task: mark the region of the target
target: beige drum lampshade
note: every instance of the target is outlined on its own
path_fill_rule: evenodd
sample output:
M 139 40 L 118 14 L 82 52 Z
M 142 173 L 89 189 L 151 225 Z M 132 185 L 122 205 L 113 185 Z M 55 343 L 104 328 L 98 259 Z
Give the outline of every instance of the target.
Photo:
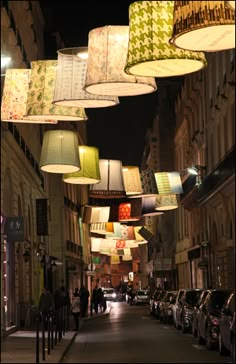
M 55 85 L 56 74 L 57 60 L 41 60 L 31 62 L 31 73 L 29 89 L 26 108 L 26 113 L 25 117 L 28 118 L 34 117 L 36 119 L 54 119 L 64 121 L 68 120 L 71 121 L 80 121 L 87 120 L 87 117 L 83 108 L 71 107 L 59 106 L 52 104 Z
M 174 1 L 174 11 L 173 30 L 171 40 L 172 43 L 177 47 L 194 51 L 198 51 L 215 52 L 235 48 L 235 1 Z M 234 4 L 234 10 L 230 5 Z
M 86 223 L 90 224 L 93 223 L 99 223 L 108 222 L 109 218 L 110 210 L 110 206 L 94 206 L 86 205 L 85 207 L 84 205 L 83 216 L 83 222 Z
M 73 48 L 60 49 L 58 52 L 58 63 L 56 75 L 55 89 L 53 101 L 56 105 L 60 105 L 73 107 L 96 108 L 113 106 L 119 104 L 119 99 L 114 96 L 96 95 L 86 91 L 84 89 L 87 68 L 88 48 L 86 47 L 77 47 Z
M 80 168 L 80 163 L 78 149 L 78 137 L 76 133 L 72 131 L 66 130 L 49 130 L 44 133 L 43 141 L 39 165 L 42 170 L 49 173 L 66 173 L 78 171 Z
M 33 124 L 42 123 L 47 123 L 56 124 L 58 120 L 52 120 L 44 119 L 38 120 L 33 118 L 33 116 L 27 120 L 24 116 L 26 112 L 26 105 L 29 87 L 31 71 L 30 69 L 6 69 L 2 99 L 1 108 L 1 120 L 5 122 L 24 123 L 29 123 Z
M 89 32 L 88 51 L 88 56 L 87 71 L 85 85 L 85 89 L 89 92 L 96 94 L 124 96 L 131 96 L 145 94 L 153 92 L 157 90 L 155 79 L 150 77 L 142 77 L 131 75 L 127 75 L 124 70 L 127 55 L 129 36 L 129 26 L 113 26 L 110 25 L 94 29 Z
M 176 195 L 174 194 L 170 194 L 166 195 L 157 195 L 156 200 L 156 210 L 166 211 L 176 209 L 178 208 L 178 204 Z
M 81 168 L 78 172 L 65 174 L 63 176 L 63 181 L 67 183 L 76 184 L 93 184 L 98 183 L 101 179 L 99 165 L 99 153 L 98 148 L 90 146 L 81 145 L 81 146 L 77 147 L 79 148 L 79 152 Z
M 123 174 L 124 183 L 126 194 L 127 195 L 138 195 L 142 193 L 143 192 L 142 190 L 140 174 L 139 168 L 136 166 L 123 166 L 122 170 Z
M 137 1 L 130 4 L 129 9 L 129 28 L 130 26 L 128 53 L 125 68 L 126 73 L 140 76 L 161 77 L 167 77 L 180 76 L 201 70 L 207 63 L 204 53 L 182 50 L 179 49 L 169 43 L 172 34 L 174 5 L 175 1 Z

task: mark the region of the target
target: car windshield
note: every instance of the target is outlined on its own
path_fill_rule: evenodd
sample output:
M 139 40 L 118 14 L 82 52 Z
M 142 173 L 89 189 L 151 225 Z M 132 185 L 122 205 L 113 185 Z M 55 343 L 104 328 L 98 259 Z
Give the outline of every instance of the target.
M 198 290 L 200 291 L 190 291 L 186 292 L 186 303 L 193 306 L 197 303 L 202 291 Z

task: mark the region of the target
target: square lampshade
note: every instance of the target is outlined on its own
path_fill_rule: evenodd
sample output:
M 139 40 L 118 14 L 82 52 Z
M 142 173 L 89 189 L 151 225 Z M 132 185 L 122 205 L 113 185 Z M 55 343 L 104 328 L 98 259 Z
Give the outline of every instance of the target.
M 110 210 L 110 206 L 92 206 L 86 205 L 85 207 L 84 205 L 83 217 L 82 219 L 84 223 L 85 223 L 92 224 L 90 223 L 108 222 Z
M 29 89 L 26 107 L 26 113 L 25 117 L 28 118 L 34 117 L 36 119 L 53 119 L 65 121 L 67 120 L 72 121 L 78 121 L 87 120 L 87 117 L 83 108 L 59 106 L 52 104 L 55 84 L 57 61 L 55 60 L 44 60 L 40 61 L 35 61 L 31 62 L 31 73 Z
M 121 239 L 134 240 L 135 240 L 134 226 L 130 226 L 125 224 L 121 224 Z
M 215 52 L 235 48 L 235 1 L 188 1 L 187 3 L 184 1 L 175 1 L 174 8 L 173 30 L 171 39 L 170 41 L 177 47 L 190 50 L 197 51 Z
M 90 186 L 89 196 L 95 198 L 120 198 L 125 197 L 125 191 L 123 179 L 122 169 L 122 165 L 121 161 L 117 160 L 111 160 L 99 159 L 99 165 L 101 180 L 99 183 L 91 185 Z
M 5 122 L 24 123 L 29 123 L 33 124 L 42 123 L 47 123 L 56 124 L 58 120 L 49 120 L 45 119 L 37 120 L 32 117 L 28 119 L 24 118 L 26 111 L 26 105 L 30 79 L 31 71 L 30 69 L 7 69 L 6 71 L 3 92 L 1 107 L 1 120 Z
M 123 96 L 129 96 L 145 94 L 153 92 L 157 89 L 155 81 L 155 78 L 147 77 L 139 77 L 132 75 L 127 75 L 124 70 L 127 55 L 129 36 L 129 26 L 112 26 L 108 25 L 103 27 L 93 29 L 89 32 L 87 72 L 85 85 L 85 89 L 89 92 L 96 94 Z
M 120 204 L 119 207 L 119 213 L 118 218 L 119 222 L 138 221 L 141 219 L 141 213 L 140 209 L 136 210 L 135 209 L 136 206 L 135 205 L 133 210 L 132 208 L 134 204 L 132 204 L 130 203 L 137 200 L 135 199 L 130 202 L 125 202 Z
M 110 264 L 119 264 L 120 263 L 120 259 L 119 255 L 111 255 L 110 260 Z
M 140 76 L 163 77 L 167 77 L 180 76 L 201 70 L 207 63 L 204 53 L 191 51 L 181 50 L 170 44 L 169 41 L 172 35 L 174 5 L 175 1 L 137 1 L 130 4 L 129 9 L 129 28 L 130 26 L 128 53 L 125 68 L 126 73 Z
M 80 168 L 80 163 L 78 149 L 78 137 L 76 133 L 72 131 L 66 130 L 49 130 L 44 133 L 41 153 L 39 165 L 42 170 L 49 173 L 68 173 L 78 171 Z
M 86 47 L 77 47 L 73 48 L 67 48 L 58 50 L 58 63 L 56 75 L 55 89 L 53 101 L 56 105 L 75 107 L 93 108 L 113 106 L 119 104 L 119 99 L 114 96 L 96 95 L 84 90 L 85 80 L 87 68 L 88 48 Z
M 64 174 L 63 177 L 63 181 L 67 183 L 76 184 L 93 184 L 98 183 L 101 179 L 99 165 L 99 153 L 98 148 L 89 146 L 82 145 L 78 147 L 79 149 L 80 163 L 81 167 L 80 171 L 74 173 Z
M 97 234 L 104 235 L 107 233 L 106 230 L 106 224 L 105 222 L 103 223 L 92 223 L 90 226 L 90 232 L 93 233 Z
M 100 250 L 101 242 L 102 238 L 99 238 L 91 237 L 91 252 L 99 252 Z
M 183 192 L 182 184 L 179 172 L 157 172 L 155 173 L 154 174 L 155 178 L 158 192 L 158 194 L 182 194 Z
M 140 174 L 139 168 L 135 166 L 123 166 L 122 170 L 123 172 L 124 185 L 125 187 L 126 195 L 135 195 L 140 194 L 143 192 L 142 190 Z
M 176 209 L 178 208 L 178 204 L 176 195 L 174 194 L 170 194 L 166 195 L 157 195 L 156 198 L 156 210 L 166 211 Z

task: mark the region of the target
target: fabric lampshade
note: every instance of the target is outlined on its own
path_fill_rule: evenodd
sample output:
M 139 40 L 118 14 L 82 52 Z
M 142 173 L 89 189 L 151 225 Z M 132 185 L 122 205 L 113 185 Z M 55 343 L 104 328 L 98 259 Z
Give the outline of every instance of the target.
M 30 69 L 6 69 L 2 99 L 1 108 L 1 120 L 5 122 L 24 123 L 29 123 L 33 124 L 42 123 L 47 123 L 56 124 L 58 120 L 52 120 L 44 119 L 38 120 L 33 118 L 33 116 L 27 120 L 24 116 L 26 112 L 26 105 L 30 79 L 31 71 Z
M 207 62 L 204 53 L 182 50 L 179 49 L 169 43 L 172 34 L 174 1 L 135 1 L 129 7 L 129 28 L 130 26 L 128 53 L 125 68 L 125 72 L 129 74 L 156 77 L 170 77 L 183 75 L 198 71 L 207 65 Z
M 101 241 L 103 239 L 99 238 L 91 237 L 91 252 L 98 252 L 100 251 Z
M 184 1 L 175 1 L 174 10 L 173 29 L 172 36 L 170 41 L 177 47 L 189 50 L 198 51 L 215 52 L 235 48 L 235 4 L 233 10 L 228 3 L 235 3 L 234 1 L 188 1 L 187 3 Z
M 158 194 L 182 194 L 183 192 L 182 184 L 179 172 L 156 172 L 154 174 L 157 186 L 158 192 Z
M 226 1 L 226 5 L 230 7 L 231 9 L 235 10 L 235 0 L 233 1 Z
M 120 263 L 120 259 L 119 255 L 111 255 L 110 260 L 110 264 L 119 264 Z
M 116 96 L 95 95 L 84 90 L 85 80 L 87 67 L 88 49 L 87 47 L 79 47 L 75 48 L 67 48 L 58 50 L 58 65 L 56 75 L 55 89 L 54 93 L 53 104 L 74 107 L 92 108 L 113 106 L 119 104 L 119 100 Z
M 95 198 L 118 198 L 125 197 L 125 191 L 123 179 L 122 169 L 122 165 L 121 161 L 117 160 L 110 160 L 100 159 L 99 164 L 101 179 L 99 183 L 91 185 L 90 186 L 89 196 Z
M 159 210 L 163 211 L 172 210 L 178 208 L 178 204 L 177 199 L 175 194 L 169 194 L 167 195 L 157 195 L 156 200 L 156 209 Z
M 91 184 L 98 183 L 101 179 L 99 165 L 99 153 L 98 148 L 89 146 L 82 145 L 78 147 L 79 149 L 79 154 L 81 167 L 80 171 L 74 173 L 66 174 L 63 175 L 63 181 L 67 183 L 76 184 Z
M 156 91 L 157 87 L 154 78 L 146 77 L 139 77 L 131 75 L 127 75 L 124 71 L 128 47 L 129 35 L 129 26 L 109 26 L 92 29 L 89 33 L 88 50 L 88 54 L 87 73 L 86 77 L 85 88 L 88 92 L 106 95 L 127 96 L 132 96 L 150 93 Z
M 110 211 L 110 206 L 93 206 L 85 205 L 84 208 L 82 221 L 85 223 L 92 224 L 90 223 L 108 222 Z
M 132 261 L 132 255 L 123 255 L 122 257 L 122 261 Z
M 142 214 L 143 217 L 150 216 L 155 216 L 162 215 L 163 213 L 163 212 L 155 210 L 156 206 L 156 196 L 145 196 L 140 198 L 141 202 L 141 206 Z
M 141 215 L 136 215 L 134 212 L 132 216 L 131 210 L 132 206 L 131 203 L 128 203 L 124 202 L 126 203 L 121 203 L 119 206 L 119 213 L 118 218 L 119 222 L 135 221 L 139 221 L 141 217 Z
M 78 121 L 87 120 L 87 117 L 83 108 L 59 106 L 52 104 L 55 85 L 56 72 L 57 62 L 56 60 L 43 60 L 41 61 L 35 61 L 31 62 L 31 73 L 29 89 L 27 100 L 26 109 L 26 113 L 25 117 L 28 118 L 34 117 L 36 119 L 43 119 L 47 118 L 65 121 L 67 120 L 72 121 Z
M 106 224 L 105 222 L 103 223 L 92 223 L 90 226 L 90 232 L 93 233 L 104 235 L 106 234 Z
M 127 195 L 135 195 L 140 194 L 143 192 L 142 190 L 140 174 L 139 168 L 135 166 L 123 166 L 123 170 L 122 168 L 123 174 L 124 183 L 126 194 Z
M 53 173 L 59 173 L 74 172 L 80 170 L 80 163 L 78 149 L 78 137 L 76 133 L 72 131 L 66 130 L 49 130 L 44 133 L 43 141 L 39 165 L 42 170 L 46 172 Z

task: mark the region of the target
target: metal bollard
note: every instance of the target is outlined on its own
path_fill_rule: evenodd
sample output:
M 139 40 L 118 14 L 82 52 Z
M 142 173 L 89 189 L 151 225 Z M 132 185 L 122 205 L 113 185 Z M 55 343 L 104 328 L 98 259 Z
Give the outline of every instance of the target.
M 39 315 L 37 315 L 36 318 L 36 364 L 39 364 Z
M 42 360 L 45 361 L 45 317 L 46 316 L 42 315 Z
M 47 332 L 48 330 L 48 338 L 47 342 L 48 342 L 47 348 L 48 352 L 48 355 L 50 355 L 51 349 L 51 340 L 50 342 L 51 338 L 50 336 L 51 330 L 51 316 L 52 315 L 48 314 L 48 325 L 47 330 L 48 328 Z

